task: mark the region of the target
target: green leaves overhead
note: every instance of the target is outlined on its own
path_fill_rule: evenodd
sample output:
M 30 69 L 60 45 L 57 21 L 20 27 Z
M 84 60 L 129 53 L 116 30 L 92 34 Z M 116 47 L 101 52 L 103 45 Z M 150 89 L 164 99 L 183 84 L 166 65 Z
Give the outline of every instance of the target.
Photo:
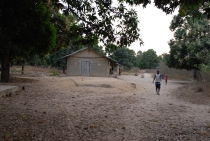
M 79 26 L 80 27 L 76 29 L 80 32 L 82 37 L 88 39 L 86 40 L 91 40 L 94 36 L 98 36 L 99 40 L 105 44 L 111 43 L 115 43 L 119 42 L 120 47 L 121 46 L 125 46 L 129 45 L 135 41 L 138 40 L 141 42 L 138 26 L 139 20 L 138 22 L 137 12 L 132 9 L 127 9 L 125 5 L 125 3 L 121 2 L 113 3 L 113 1 L 111 0 L 82 0 L 84 1 L 78 0 L 62 0 L 63 3 L 67 2 L 62 7 L 60 6 L 61 2 L 58 0 L 52 0 L 52 4 L 57 5 L 62 9 L 64 13 L 68 14 L 70 13 L 74 15 L 78 20 Z M 91 42 L 88 43 L 91 45 Z
M 55 46 L 56 42 L 56 30 L 55 26 L 51 23 L 51 13 L 49 9 L 46 4 L 39 0 L 0 0 L 0 35 L 1 33 L 0 40 L 1 46 L 0 51 L 1 55 L 0 58 L 2 62 L 1 65 L 2 65 L 1 80 L 3 82 L 8 82 L 10 77 L 9 76 L 9 64 L 11 60 L 11 57 L 18 57 L 28 59 L 31 55 L 36 54 L 43 55 L 47 53 L 52 50 Z
M 51 22 L 51 14 L 49 10 L 42 2 L 28 1 L 20 0 L 22 1 L 15 1 L 1 0 L 0 3 L 0 20 L 1 34 L 3 35 L 0 40 L 4 41 L 0 50 L 1 51 L 3 52 L 7 50 L 8 51 L 14 51 L 17 55 L 18 51 L 20 53 L 26 52 L 26 49 L 28 54 L 32 53 L 40 52 L 38 53 L 43 54 L 53 49 L 55 45 L 56 41 L 56 30 L 54 26 Z
M 170 14 L 174 12 L 175 10 L 176 9 L 180 7 L 179 13 L 183 16 L 185 16 L 191 14 L 195 17 L 201 17 L 203 14 L 208 16 L 209 19 L 210 17 L 210 0 L 154 0 L 154 5 L 159 9 L 160 9 L 167 14 Z M 149 0 L 119 0 L 117 1 L 124 2 L 125 2 L 131 5 L 141 5 L 144 7 L 145 7 L 153 1 Z M 198 8 L 201 13 L 198 13 Z

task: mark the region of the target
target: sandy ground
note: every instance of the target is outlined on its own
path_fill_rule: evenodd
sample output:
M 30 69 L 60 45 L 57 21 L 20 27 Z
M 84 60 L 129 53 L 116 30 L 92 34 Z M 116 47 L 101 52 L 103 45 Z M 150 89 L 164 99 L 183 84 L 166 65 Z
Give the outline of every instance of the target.
M 189 82 L 169 80 L 167 85 L 162 83 L 160 95 L 156 95 L 155 88 L 150 74 L 145 74 L 145 79 L 138 76 L 130 76 L 124 75 L 117 78 L 79 77 L 51 77 L 43 75 L 36 77 L 13 78 L 13 84 L 17 85 L 21 88 L 23 85 L 25 90 L 20 89 L 16 94 L 9 97 L 4 97 L 0 98 L 0 140 L 11 141 L 78 141 L 122 141 L 120 140 L 130 141 L 210 141 L 210 105 L 201 105 L 191 104 L 174 97 L 178 89 Z

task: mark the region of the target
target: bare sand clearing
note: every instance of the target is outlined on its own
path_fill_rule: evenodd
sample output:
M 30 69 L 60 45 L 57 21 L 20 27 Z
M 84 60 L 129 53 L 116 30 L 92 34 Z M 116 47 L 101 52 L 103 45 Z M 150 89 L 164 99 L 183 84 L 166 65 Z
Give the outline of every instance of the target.
M 16 94 L 9 97 L 4 97 L 0 98 L 0 140 L 17 141 L 39 141 L 37 140 L 46 141 L 119 141 L 123 140 L 128 141 L 155 141 L 159 140 L 164 141 L 210 141 L 210 109 L 209 105 L 198 105 L 185 102 L 175 98 L 173 92 L 189 82 L 175 81 L 168 80 L 168 85 L 162 84 L 160 95 L 156 95 L 155 91 L 155 87 L 152 81 L 150 74 L 145 74 L 145 79 L 138 76 L 119 76 L 118 79 L 114 78 L 84 77 L 52 77 L 41 75 L 39 77 L 17 78 L 13 78 L 13 83 L 21 87 L 24 86 L 26 90 L 19 90 Z

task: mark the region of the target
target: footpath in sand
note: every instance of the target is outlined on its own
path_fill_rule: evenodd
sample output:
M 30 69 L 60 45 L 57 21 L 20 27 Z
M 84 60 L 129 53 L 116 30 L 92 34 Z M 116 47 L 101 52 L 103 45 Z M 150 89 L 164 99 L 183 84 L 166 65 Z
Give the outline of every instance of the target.
M 142 103 L 140 102 L 133 104 L 140 109 L 142 108 L 145 114 L 144 119 L 147 119 L 152 122 L 147 122 L 146 128 L 152 128 L 153 132 L 149 132 L 149 134 L 152 133 L 156 134 L 156 138 L 160 140 L 210 140 L 210 105 L 202 105 L 192 104 L 181 100 L 176 98 L 176 94 L 177 90 L 184 85 L 186 85 L 191 82 L 185 81 L 181 81 L 169 80 L 166 86 L 163 80 L 161 87 L 160 95 L 157 95 L 155 91 L 155 86 L 153 82 L 152 84 L 153 79 L 150 74 L 145 74 L 145 78 L 141 78 L 133 76 L 123 76 L 119 78 L 123 80 L 129 82 L 134 82 L 144 87 L 144 92 L 136 96 L 140 99 L 142 99 Z M 137 112 L 138 114 L 143 113 L 141 112 Z M 153 137 L 151 140 L 155 140 Z
M 150 74 L 145 74 L 145 79 L 138 76 L 119 76 L 119 78 L 75 77 L 48 77 L 48 76 L 24 78 L 15 78 L 12 85 L 25 86 L 25 90 L 19 90 L 16 94 L 9 97 L 0 97 L 0 140 L 24 140 L 37 141 L 37 140 L 50 141 L 119 141 L 123 140 L 128 141 L 155 141 L 159 140 L 164 141 L 210 141 L 210 109 L 209 105 L 201 105 L 191 104 L 176 98 L 174 91 L 180 87 L 187 84 L 189 82 L 177 81 L 173 81 L 169 80 L 168 85 L 162 84 L 160 95 L 156 95 L 155 88 Z

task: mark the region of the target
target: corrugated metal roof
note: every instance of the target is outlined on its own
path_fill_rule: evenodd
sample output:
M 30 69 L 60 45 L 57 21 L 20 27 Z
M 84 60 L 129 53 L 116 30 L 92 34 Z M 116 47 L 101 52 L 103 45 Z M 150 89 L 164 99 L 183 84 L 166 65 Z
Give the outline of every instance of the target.
M 89 47 L 86 47 L 77 51 L 67 55 L 60 58 L 58 59 L 63 59 L 73 55 L 80 52 L 85 50 L 88 49 L 88 48 Z M 113 61 L 120 66 L 123 66 L 120 64 L 115 60 L 109 57 L 98 52 L 91 48 L 89 48 L 90 49 L 96 52 L 106 58 Z
M 67 55 L 60 58 L 58 59 L 63 59 L 73 55 L 84 50 L 88 48 L 88 47 L 81 49 L 77 51 Z

